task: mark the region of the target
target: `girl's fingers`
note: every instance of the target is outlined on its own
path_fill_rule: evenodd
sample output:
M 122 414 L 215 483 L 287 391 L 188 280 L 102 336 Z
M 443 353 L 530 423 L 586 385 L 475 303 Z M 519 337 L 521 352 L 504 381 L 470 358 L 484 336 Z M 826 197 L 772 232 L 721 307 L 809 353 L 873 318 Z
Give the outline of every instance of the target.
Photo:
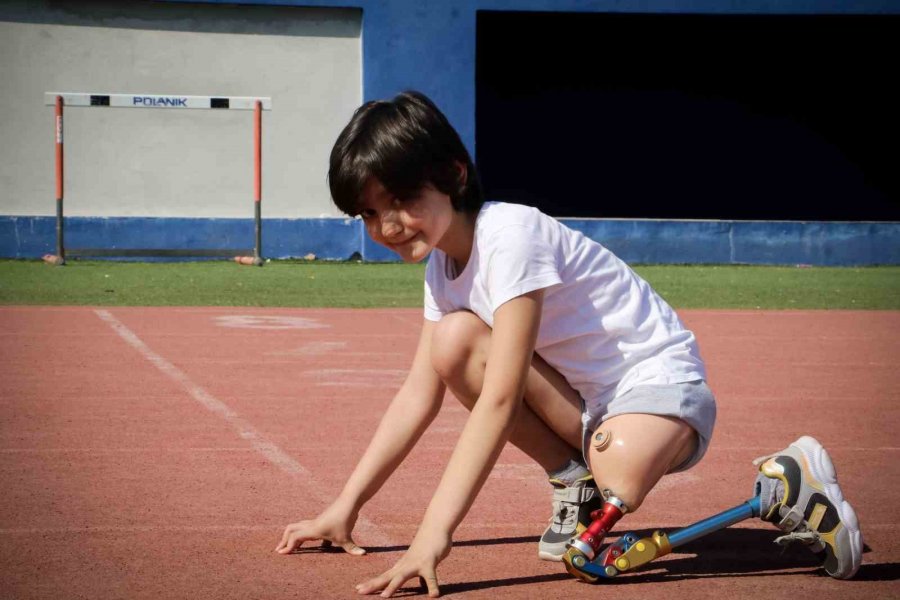
M 423 587 L 427 587 L 428 596 L 432 598 L 436 598 L 440 596 L 440 592 L 435 571 L 431 571 L 420 577 L 420 582 L 424 582 Z
M 384 598 L 389 598 L 407 581 L 417 575 L 392 574 L 390 571 L 356 586 L 356 589 L 359 594 L 369 594 L 376 593 L 381 590 L 380 596 Z M 440 592 L 436 575 L 434 570 L 429 570 L 423 575 L 417 576 L 422 586 L 427 589 L 428 596 L 432 598 L 436 598 L 440 596 Z
M 286 543 L 277 551 L 282 554 L 288 554 L 297 548 L 301 547 L 303 543 L 313 538 L 301 534 L 293 533 L 289 538 L 287 543 Z
M 306 542 L 322 539 L 321 547 L 324 549 L 330 548 L 333 544 L 332 539 L 327 539 L 319 533 L 312 532 L 310 527 L 303 527 L 303 523 L 291 524 L 286 528 L 281 540 L 274 550 L 282 554 L 288 554 L 300 547 Z M 337 543 L 345 552 L 357 556 L 365 554 L 365 550 L 357 545 L 352 539 L 347 539 L 346 541 Z
M 367 552 L 355 543 L 352 539 L 347 541 L 340 544 L 343 550 L 348 553 L 355 556 L 359 556 L 363 555 Z
M 392 595 L 409 577 L 402 575 L 395 575 L 390 581 L 381 594 L 381 598 L 390 598 Z
M 291 526 L 287 526 L 284 531 L 282 537 L 275 550 L 276 552 L 280 550 L 287 542 L 290 532 Z
M 358 594 L 370 594 L 384 589 L 386 585 L 391 579 L 391 574 L 388 572 L 357 585 L 356 587 Z
M 281 544 L 277 550 L 277 552 L 282 554 L 286 554 L 290 553 L 293 549 L 294 542 L 290 537 L 288 540 Z
M 276 548 L 276 552 L 277 551 L 281 550 L 289 541 L 291 535 L 297 528 L 298 524 L 294 523 L 287 526 L 284 531 L 281 540 Z

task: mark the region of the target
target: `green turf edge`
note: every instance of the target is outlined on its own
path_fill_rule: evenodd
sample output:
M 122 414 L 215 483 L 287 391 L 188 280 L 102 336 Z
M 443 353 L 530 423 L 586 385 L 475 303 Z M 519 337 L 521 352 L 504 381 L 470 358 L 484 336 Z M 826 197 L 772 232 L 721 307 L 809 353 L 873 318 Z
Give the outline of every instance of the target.
M 75 261 L 58 268 L 39 261 L 0 259 L 0 305 L 196 306 L 347 307 L 421 307 L 424 265 L 288 260 L 268 261 L 264 267 L 246 267 L 223 261 L 151 263 L 106 261 Z M 633 268 L 676 308 L 733 309 L 861 309 L 900 310 L 900 266 L 839 268 L 712 265 L 639 265 Z

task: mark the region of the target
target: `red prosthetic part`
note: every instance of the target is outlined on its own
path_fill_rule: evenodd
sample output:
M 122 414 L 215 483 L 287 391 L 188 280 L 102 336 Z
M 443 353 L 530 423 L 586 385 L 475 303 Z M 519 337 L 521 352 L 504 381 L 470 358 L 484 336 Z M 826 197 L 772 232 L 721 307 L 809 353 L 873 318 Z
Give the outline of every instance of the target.
M 605 537 L 616 523 L 620 520 L 624 513 L 618 506 L 607 501 L 602 508 L 591 513 L 592 522 L 588 528 L 580 535 L 578 539 L 591 547 L 594 553 L 598 551 Z

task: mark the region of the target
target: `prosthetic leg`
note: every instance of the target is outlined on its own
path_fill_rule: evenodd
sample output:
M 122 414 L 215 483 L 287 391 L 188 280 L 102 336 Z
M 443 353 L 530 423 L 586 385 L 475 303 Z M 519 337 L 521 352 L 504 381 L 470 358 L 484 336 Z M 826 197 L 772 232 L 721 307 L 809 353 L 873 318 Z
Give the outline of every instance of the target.
M 607 492 L 604 507 L 591 514 L 592 522 L 588 529 L 569 543 L 569 548 L 563 558 L 567 571 L 575 577 L 591 583 L 597 582 L 602 578 L 612 578 L 623 572 L 633 570 L 659 557 L 670 553 L 674 548 L 749 518 L 760 516 L 760 497 L 755 497 L 735 507 L 668 534 L 662 531 L 655 531 L 651 537 L 640 539 L 633 533 L 625 533 L 615 542 L 600 550 L 603 539 L 613 526 L 627 511 L 627 507 L 617 498 Z

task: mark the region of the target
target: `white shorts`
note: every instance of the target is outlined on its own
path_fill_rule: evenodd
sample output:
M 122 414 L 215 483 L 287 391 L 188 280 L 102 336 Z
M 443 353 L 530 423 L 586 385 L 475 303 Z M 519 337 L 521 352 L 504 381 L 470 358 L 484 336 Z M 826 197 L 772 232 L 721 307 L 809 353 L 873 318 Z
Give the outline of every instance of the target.
M 669 472 L 675 472 L 687 470 L 699 461 L 708 449 L 716 418 L 716 405 L 714 396 L 704 379 L 685 383 L 656 385 L 639 385 L 605 404 L 590 408 L 583 404 L 583 439 L 582 450 L 586 463 L 592 434 L 601 423 L 614 416 L 633 413 L 652 414 L 677 418 L 689 424 L 698 433 L 698 443 L 695 453 L 686 461 Z

